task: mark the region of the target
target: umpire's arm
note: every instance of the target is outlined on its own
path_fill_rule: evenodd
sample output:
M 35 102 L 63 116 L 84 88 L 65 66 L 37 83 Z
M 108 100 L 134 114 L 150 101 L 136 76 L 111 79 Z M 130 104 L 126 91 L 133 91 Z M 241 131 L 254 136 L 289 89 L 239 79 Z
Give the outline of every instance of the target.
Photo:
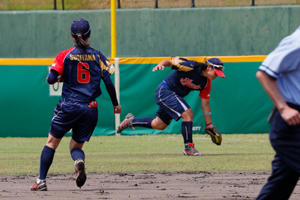
M 276 79 L 275 79 L 264 72 L 259 70 L 256 74 L 256 76 L 260 82 L 262 86 L 268 95 L 271 99 L 285 121 L 290 125 L 295 125 L 300 124 L 300 113 L 296 110 L 288 106 L 279 91 L 276 83 Z

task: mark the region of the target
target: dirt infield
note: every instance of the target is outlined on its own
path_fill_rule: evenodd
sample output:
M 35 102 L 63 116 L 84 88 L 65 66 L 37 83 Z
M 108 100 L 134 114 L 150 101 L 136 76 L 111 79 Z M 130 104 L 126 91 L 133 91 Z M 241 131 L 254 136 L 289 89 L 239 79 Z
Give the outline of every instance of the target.
M 123 199 L 134 199 L 150 200 L 167 199 L 178 200 L 187 199 L 192 200 L 196 199 L 203 200 L 243 200 L 254 199 L 267 179 L 269 173 L 263 172 L 240 172 L 212 173 L 208 172 L 188 173 L 179 172 L 173 173 L 123 173 L 109 174 L 105 173 L 101 174 L 91 173 L 88 174 L 88 179 L 85 185 L 80 189 L 75 186 L 73 175 L 50 175 L 47 181 L 48 191 L 42 192 L 32 192 L 30 189 L 36 177 L 31 175 L 0 175 L 0 199 L 20 199 L 25 200 L 48 199 L 58 200 L 73 199 L 112 199 L 116 200 Z M 293 200 L 300 199 L 300 188 L 298 184 L 291 198 Z

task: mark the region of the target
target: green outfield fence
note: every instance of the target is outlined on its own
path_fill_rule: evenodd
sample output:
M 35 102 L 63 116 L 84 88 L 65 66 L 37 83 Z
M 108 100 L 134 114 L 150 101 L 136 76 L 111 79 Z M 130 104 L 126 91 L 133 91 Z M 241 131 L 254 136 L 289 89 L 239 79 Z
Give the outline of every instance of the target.
M 300 6 L 264 6 L 250 7 L 198 8 L 164 9 L 117 9 L 117 57 L 150 57 L 173 56 L 190 56 L 213 55 L 231 56 L 244 55 L 266 55 L 273 50 L 283 37 L 290 34 L 299 26 L 300 12 Z M 70 26 L 73 20 L 80 17 L 87 19 L 91 26 L 91 43 L 93 47 L 102 51 L 104 55 L 110 57 L 110 10 L 80 10 L 78 11 L 1 11 L 0 16 L 0 57 L 5 58 L 53 58 L 59 52 L 72 46 L 72 40 L 70 36 Z
M 52 116 L 53 111 L 60 96 L 52 96 L 61 85 L 51 88 L 46 82 L 46 77 L 48 73 L 48 68 L 55 59 L 0 59 L 0 83 L 1 89 L 0 108 L 1 112 L 0 119 L 1 123 L 0 130 L 0 137 L 34 137 L 47 136 Z M 268 131 L 267 116 L 272 104 L 261 87 L 255 76 L 258 67 L 266 56 L 240 56 L 228 57 L 219 57 L 224 61 L 226 78 L 218 78 L 212 82 L 211 105 L 214 124 L 222 133 L 263 133 Z M 157 109 L 155 102 L 155 90 L 159 83 L 167 76 L 171 69 L 167 69 L 163 71 L 152 72 L 152 68 L 163 59 L 170 59 L 170 57 L 153 57 L 151 58 L 142 57 L 138 58 L 120 58 L 120 96 L 122 108 L 121 120 L 128 112 L 132 112 L 136 117 L 154 116 Z M 94 135 L 114 135 L 114 117 L 112 107 L 109 96 L 102 83 L 103 95 L 98 98 L 99 108 L 99 120 Z M 200 99 L 197 92 L 192 92 L 186 99 L 193 109 L 194 115 L 194 125 L 193 129 L 194 133 L 203 133 L 204 122 L 201 107 Z M 181 122 L 172 122 L 168 128 L 162 131 L 148 129 L 124 130 L 123 135 L 148 134 L 156 134 L 181 133 Z M 203 61 L 206 57 L 186 57 L 194 60 Z
M 169 69 L 164 71 L 152 73 L 151 68 L 161 60 L 163 56 L 185 56 L 216 55 L 221 56 L 225 64 L 226 78 L 213 81 L 211 99 L 212 115 L 214 123 L 221 132 L 228 133 L 259 133 L 268 131 L 267 116 L 272 104 L 255 77 L 256 71 L 263 60 L 264 56 L 243 56 L 247 55 L 266 55 L 275 48 L 279 41 L 285 36 L 291 33 L 299 26 L 300 12 L 300 6 L 264 6 L 250 7 L 198 8 L 164 9 L 117 9 L 117 57 L 120 57 L 120 96 L 123 109 L 121 120 L 129 111 L 139 117 L 154 116 L 156 109 L 154 93 L 157 86 L 169 72 Z M 86 18 L 90 23 L 92 31 L 91 38 L 92 47 L 101 50 L 105 56 L 110 56 L 110 10 L 81 10 L 77 11 L 0 11 L 0 41 L 1 45 L 0 54 L 0 77 L 1 89 L 0 106 L 1 116 L 0 136 L 27 137 L 47 136 L 53 110 L 60 96 L 50 96 L 50 91 L 45 79 L 48 73 L 48 69 L 57 53 L 72 46 L 72 41 L 70 35 L 70 25 L 74 19 L 81 17 Z M 98 100 L 100 105 L 99 120 L 94 135 L 114 135 L 114 118 L 109 97 L 104 87 L 103 94 Z M 196 91 L 186 98 L 187 102 L 193 107 L 195 119 L 194 128 L 194 133 L 203 133 L 203 127 L 204 123 L 198 95 Z M 165 131 L 158 131 L 146 129 L 126 130 L 124 134 L 139 134 L 180 133 L 180 123 L 172 123 Z M 57 89 L 55 85 L 51 90 L 51 95 L 55 94 Z M 192 58 L 202 60 L 201 56 Z

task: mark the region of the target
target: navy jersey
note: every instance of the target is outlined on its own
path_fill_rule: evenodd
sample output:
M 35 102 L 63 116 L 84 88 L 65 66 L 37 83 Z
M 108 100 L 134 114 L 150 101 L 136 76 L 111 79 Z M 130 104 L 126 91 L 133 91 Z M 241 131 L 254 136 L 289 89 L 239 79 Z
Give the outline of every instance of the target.
M 202 75 L 202 69 L 207 64 L 203 63 L 197 62 L 183 58 L 176 58 L 172 59 L 172 69 L 177 70 L 169 74 L 169 75 L 165 80 L 170 89 L 180 96 L 183 97 L 187 95 L 192 91 L 195 90 L 199 90 L 200 92 L 199 96 L 205 99 L 209 99 L 210 93 L 211 83 L 209 82 L 212 82 Z
M 63 51 L 58 54 L 50 70 L 56 70 L 62 78 L 64 83 L 62 91 L 62 98 L 70 98 L 76 101 L 83 102 L 89 102 L 95 100 L 101 93 L 100 85 L 101 77 L 104 81 L 111 82 L 110 78 L 110 74 L 114 73 L 114 69 L 108 59 L 99 51 L 92 48 L 83 49 L 75 47 L 68 49 Z

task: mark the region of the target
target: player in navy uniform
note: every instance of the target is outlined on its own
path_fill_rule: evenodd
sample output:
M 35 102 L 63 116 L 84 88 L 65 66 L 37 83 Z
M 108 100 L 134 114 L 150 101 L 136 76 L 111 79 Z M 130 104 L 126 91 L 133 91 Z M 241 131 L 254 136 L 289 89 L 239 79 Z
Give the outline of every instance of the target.
M 62 96 L 55 109 L 47 141 L 42 151 L 40 159 L 40 168 L 39 175 L 36 184 L 30 189 L 34 191 L 42 191 L 47 190 L 46 177 L 54 156 L 55 150 L 58 146 L 63 136 L 72 128 L 72 138 L 70 142 L 70 151 L 72 159 L 75 161 L 75 173 L 76 183 L 78 187 L 82 187 L 86 181 L 85 162 L 85 155 L 82 149 L 85 142 L 89 140 L 96 126 L 98 118 L 98 111 L 96 99 L 101 94 L 100 83 L 102 78 L 112 101 L 114 113 L 121 113 L 121 107 L 118 102 L 114 86 L 109 75 L 113 73 L 114 69 L 108 60 L 101 52 L 90 47 L 89 43 L 89 39 L 91 31 L 88 21 L 82 19 L 78 19 L 73 22 L 71 26 L 71 34 L 76 44 L 71 48 L 63 51 L 58 54 L 52 66 L 46 81 L 51 85 L 58 81 L 63 81 Z
M 154 67 L 152 71 L 160 70 L 164 70 L 165 67 L 169 67 L 174 70 L 165 80 L 161 82 L 156 91 L 156 103 L 158 104 L 159 108 L 156 113 L 157 117 L 136 118 L 130 113 L 127 115 L 118 128 L 118 132 L 121 133 L 126 128 L 143 127 L 161 130 L 165 129 L 170 123 L 173 118 L 176 121 L 182 118 L 182 134 L 185 146 L 184 155 L 194 156 L 198 156 L 201 154 L 195 149 L 192 136 L 193 118 L 193 113 L 191 108 L 184 99 L 184 97 L 194 90 L 199 90 L 202 105 L 202 109 L 204 116 L 207 128 L 211 129 L 215 129 L 212 122 L 211 113 L 209 102 L 211 86 L 211 81 L 215 79 L 217 76 L 224 77 L 223 68 L 224 70 L 223 63 L 217 58 L 209 58 L 206 63 L 197 62 L 183 58 L 175 58 L 171 60 L 164 60 Z M 212 141 L 220 146 L 222 138 L 220 134 L 211 134 Z
M 270 119 L 271 123 L 269 138 L 272 146 L 276 153 L 272 165 L 272 173 L 267 182 L 258 195 L 257 200 L 288 200 L 296 185 L 300 176 L 300 25 L 296 31 L 282 40 L 274 51 L 270 53 L 259 68 L 259 70 L 256 75 L 266 92 L 273 102 L 276 108 L 273 112 Z

